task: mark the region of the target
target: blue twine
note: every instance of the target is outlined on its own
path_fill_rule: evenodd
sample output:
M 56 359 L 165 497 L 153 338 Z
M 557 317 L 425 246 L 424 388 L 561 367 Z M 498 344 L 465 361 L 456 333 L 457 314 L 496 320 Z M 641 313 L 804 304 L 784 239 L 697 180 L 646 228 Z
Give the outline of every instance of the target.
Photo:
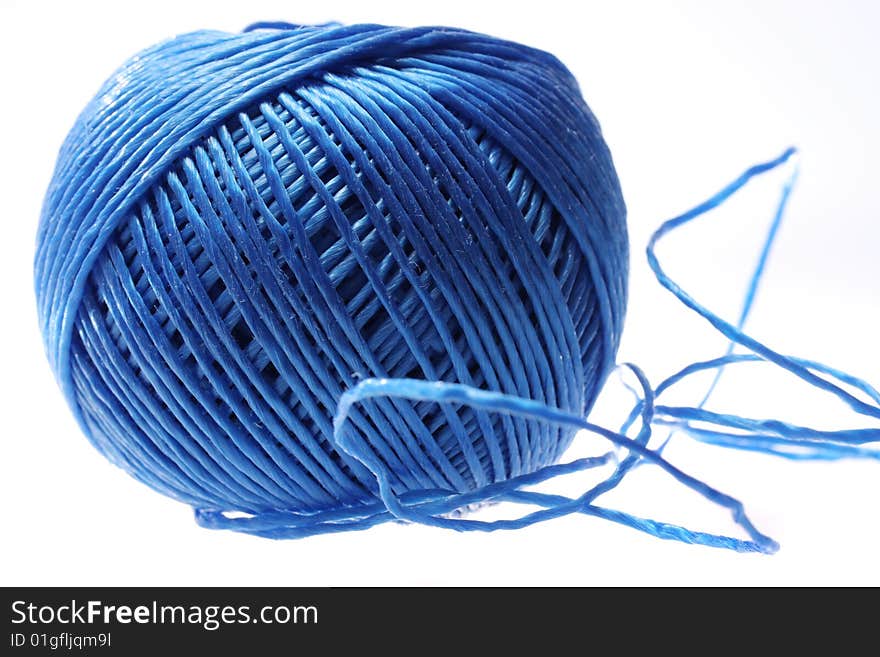
M 63 145 L 42 213 L 34 268 L 40 320 L 49 360 L 84 433 L 108 458 L 154 489 L 193 505 L 199 524 L 278 539 L 362 529 L 395 519 L 462 531 L 515 529 L 575 512 L 600 517 L 662 538 L 741 551 L 773 552 L 778 544 L 754 528 L 740 502 L 675 467 L 662 454 L 670 436 L 680 432 L 703 442 L 799 459 L 878 458 L 876 428 L 829 431 L 705 409 L 725 367 L 769 361 L 870 418 L 880 418 L 880 394 L 864 381 L 819 363 L 781 354 L 743 332 L 795 179 L 787 181 L 734 325 L 705 308 L 666 275 L 654 251 L 663 235 L 719 206 L 751 180 L 790 161 L 794 149 L 751 169 L 706 202 L 660 226 L 648 245 L 647 258 L 659 283 L 730 341 L 723 356 L 690 365 L 653 387 L 635 364 L 620 366 L 636 379 L 634 408 L 617 432 L 585 420 L 614 365 L 624 317 L 628 256 L 624 203 L 610 154 L 571 74 L 551 54 L 458 29 L 258 23 L 237 34 L 198 31 L 156 45 L 121 67 L 86 108 Z M 746 539 L 706 533 L 600 506 L 596 501 L 641 465 L 651 465 L 730 513 Z M 613 463 L 613 473 L 576 499 L 529 490 L 536 483 Z M 656 398 L 687 377 L 709 370 L 716 374 L 702 401 L 691 408 L 658 404 Z M 457 511 L 486 502 L 507 502 L 540 508 L 517 518 L 491 521 L 456 516 Z M 612 448 L 601 456 L 558 462 L 579 429 L 604 437 Z M 657 448 L 649 446 L 657 426 L 671 431 Z

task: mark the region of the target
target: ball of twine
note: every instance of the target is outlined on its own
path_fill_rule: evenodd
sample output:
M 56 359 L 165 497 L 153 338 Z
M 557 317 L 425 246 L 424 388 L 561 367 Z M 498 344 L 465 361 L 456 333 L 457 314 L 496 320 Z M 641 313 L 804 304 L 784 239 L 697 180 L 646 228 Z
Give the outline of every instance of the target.
M 199 32 L 174 38 L 138 54 L 111 77 L 77 121 L 62 150 L 43 212 L 35 264 L 40 317 L 51 364 L 85 432 L 106 456 L 149 486 L 202 509 L 239 511 L 251 514 L 330 512 L 375 505 L 378 492 L 375 474 L 334 442 L 332 419 L 342 393 L 365 377 L 409 378 L 457 383 L 528 398 L 580 415 L 590 409 L 616 355 L 625 303 L 627 248 L 624 205 L 608 149 L 572 75 L 548 53 L 487 36 L 450 28 L 261 25 L 242 33 Z M 377 397 L 350 410 L 351 442 L 386 468 L 395 495 L 437 490 L 465 493 L 536 471 L 558 460 L 575 430 L 459 405 Z

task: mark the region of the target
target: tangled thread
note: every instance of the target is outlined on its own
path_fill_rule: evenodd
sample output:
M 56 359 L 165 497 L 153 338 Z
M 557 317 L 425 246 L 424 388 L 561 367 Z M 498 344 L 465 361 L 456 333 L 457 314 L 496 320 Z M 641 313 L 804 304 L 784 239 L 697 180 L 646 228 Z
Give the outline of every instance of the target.
M 793 151 L 752 169 L 703 205 L 662 225 L 650 242 L 647 258 L 660 283 L 730 340 L 731 348 L 720 358 L 690 366 L 653 388 L 639 368 L 628 364 L 641 389 L 625 426 L 614 432 L 585 420 L 615 361 L 625 311 L 628 252 L 624 204 L 608 148 L 570 73 L 551 54 L 456 28 L 259 24 L 241 34 L 199 32 L 174 38 L 138 54 L 110 79 L 79 118 L 62 148 L 40 221 L 35 274 L 40 319 L 49 361 L 86 435 L 109 459 L 152 488 L 195 506 L 198 523 L 278 539 L 357 529 L 396 519 L 461 530 L 509 529 L 576 512 L 616 521 L 662 538 L 746 551 L 773 552 L 777 545 L 752 525 L 739 502 L 676 468 L 650 442 L 654 427 L 665 426 L 707 442 L 801 458 L 877 457 L 866 443 L 880 439 L 877 428 L 831 432 L 711 412 L 702 407 L 670 407 L 655 402 L 666 389 L 697 373 L 746 362 L 771 362 L 847 403 L 859 414 L 880 418 L 880 396 L 868 383 L 820 364 L 782 355 L 742 332 L 793 182 L 786 185 L 737 324 L 726 323 L 667 278 L 653 251 L 664 234 L 721 204 L 751 178 L 786 163 Z M 651 464 L 730 512 L 747 539 L 704 533 L 598 506 L 597 501 L 639 464 Z M 617 460 L 611 476 L 577 499 L 527 490 L 533 484 Z M 488 500 L 541 506 L 518 519 L 490 521 L 452 516 L 452 512 Z M 578 429 L 598 433 L 622 452 L 558 463 Z

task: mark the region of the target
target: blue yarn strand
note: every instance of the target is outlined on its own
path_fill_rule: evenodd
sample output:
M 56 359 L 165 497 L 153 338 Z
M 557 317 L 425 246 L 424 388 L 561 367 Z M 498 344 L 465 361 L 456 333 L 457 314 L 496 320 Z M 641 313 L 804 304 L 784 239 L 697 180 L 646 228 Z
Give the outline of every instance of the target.
M 735 326 L 738 331 L 742 331 L 750 315 L 765 268 L 778 232 L 783 220 L 788 201 L 797 179 L 798 169 L 796 165 L 791 175 L 783 186 L 781 197 L 747 286 L 738 320 Z M 702 408 L 707 404 L 718 385 L 725 369 L 724 365 L 720 365 L 715 371 L 713 378 L 703 397 L 697 405 L 697 408 Z M 724 355 L 731 355 L 736 347 L 736 342 L 731 340 Z M 661 453 L 671 439 L 674 432 L 671 432 L 660 447 Z

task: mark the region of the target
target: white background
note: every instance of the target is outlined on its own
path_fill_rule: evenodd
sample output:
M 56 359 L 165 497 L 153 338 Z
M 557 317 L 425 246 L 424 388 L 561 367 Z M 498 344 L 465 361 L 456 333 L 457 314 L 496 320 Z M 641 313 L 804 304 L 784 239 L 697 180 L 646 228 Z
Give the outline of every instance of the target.
M 661 541 L 598 520 L 573 516 L 515 533 L 459 534 L 421 527 L 389 525 L 362 532 L 280 543 L 197 528 L 188 508 L 150 491 L 104 461 L 79 432 L 46 365 L 37 327 L 31 272 L 34 240 L 41 200 L 61 141 L 83 105 L 115 67 L 135 51 L 176 33 L 202 28 L 237 30 L 256 20 L 372 22 L 407 25 L 450 23 L 552 50 L 574 71 L 612 149 L 629 207 L 633 261 L 631 301 L 620 359 L 640 362 L 655 382 L 689 360 L 716 355 L 724 344 L 652 282 L 642 255 L 647 236 L 655 225 L 710 195 L 752 162 L 773 157 L 791 143 L 801 148 L 801 178 L 751 322 L 752 333 L 783 351 L 815 357 L 880 383 L 880 194 L 880 93 L 880 11 L 874 2 L 522 2 L 259 2 L 45 3 L 3 0 L 0 6 L 0 79 L 0 144 L 2 332 L 0 496 L 3 506 L 0 582 L 5 585 L 91 584 L 100 585 L 620 584 L 880 584 L 880 462 L 798 463 L 702 446 L 678 437 L 668 453 L 673 462 L 743 500 L 757 525 L 783 544 L 776 556 L 743 555 Z M 764 225 L 770 218 L 781 175 L 761 181 L 724 210 L 669 240 L 660 253 L 674 275 L 701 299 L 732 317 Z M 797 383 L 762 369 L 758 376 L 729 376 L 712 407 L 838 428 L 860 423 Z M 733 531 L 723 512 L 684 493 L 644 468 L 606 503 L 705 529 Z M 601 420 L 618 418 L 613 394 L 596 411 Z M 574 493 L 587 482 L 560 482 L 559 489 Z

